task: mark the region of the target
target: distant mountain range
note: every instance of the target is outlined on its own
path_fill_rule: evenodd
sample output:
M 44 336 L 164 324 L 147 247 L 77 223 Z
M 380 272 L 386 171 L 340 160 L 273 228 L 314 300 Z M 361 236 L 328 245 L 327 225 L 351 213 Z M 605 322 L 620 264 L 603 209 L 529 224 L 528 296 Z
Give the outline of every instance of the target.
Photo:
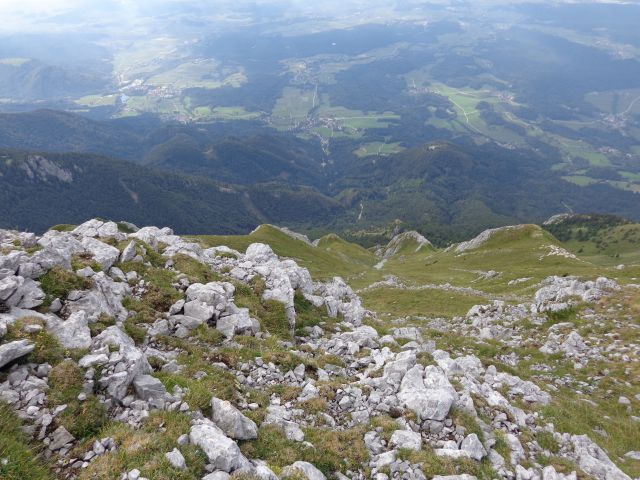
M 487 227 L 524 222 L 540 222 L 552 214 L 564 211 L 613 213 L 637 220 L 640 216 L 640 195 L 599 184 L 581 187 L 565 181 L 548 167 L 553 160 L 489 144 L 482 146 L 434 142 L 390 156 L 346 157 L 342 164 L 322 164 L 322 153 L 317 145 L 283 133 L 221 131 L 198 125 L 161 124 L 151 118 L 147 123 L 120 121 L 97 122 L 74 114 L 45 110 L 26 114 L 0 114 L 0 147 L 8 148 L 0 153 L 0 200 L 4 206 L 0 218 L 0 226 L 40 230 L 59 222 L 79 222 L 90 217 L 120 218 L 143 224 L 164 224 L 180 232 L 201 233 L 213 232 L 244 233 L 261 223 L 273 222 L 318 235 L 332 230 L 365 244 L 375 243 L 400 229 L 417 229 L 438 245 L 465 238 Z

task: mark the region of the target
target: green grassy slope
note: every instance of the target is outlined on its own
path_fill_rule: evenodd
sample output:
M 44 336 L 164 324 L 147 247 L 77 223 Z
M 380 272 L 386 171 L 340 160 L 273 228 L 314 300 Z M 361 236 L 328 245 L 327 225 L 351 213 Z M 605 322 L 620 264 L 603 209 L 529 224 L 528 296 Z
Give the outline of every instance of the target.
M 376 258 L 361 247 L 341 240 L 335 240 L 325 237 L 318 247 L 295 238 L 277 228 L 270 225 L 262 225 L 249 235 L 229 236 L 201 236 L 195 237 L 205 246 L 212 246 L 225 245 L 243 252 L 251 243 L 268 243 L 278 255 L 294 259 L 301 265 L 309 269 L 315 279 L 326 279 L 337 275 L 348 278 L 353 275 L 365 272 L 376 263 Z
M 566 248 L 593 263 L 600 265 L 635 265 L 640 264 L 640 224 L 630 222 L 622 218 L 610 215 L 573 215 L 545 227 L 564 242 Z
M 538 287 L 539 282 L 550 275 L 574 275 L 587 279 L 592 279 L 602 275 L 615 278 L 622 283 L 629 283 L 640 274 L 640 266 L 618 270 L 612 266 L 600 265 L 567 250 L 564 244 L 547 231 L 536 225 L 525 225 L 512 229 L 498 232 L 477 248 L 457 252 L 455 246 L 447 249 L 423 248 L 417 251 L 410 240 L 377 269 L 373 267 L 382 260 L 370 251 L 346 241 L 335 235 L 326 236 L 317 241 L 315 246 L 293 237 L 272 226 L 263 225 L 251 234 L 244 236 L 196 236 L 205 246 L 226 245 L 244 252 L 250 243 L 259 242 L 270 244 L 277 254 L 292 258 L 310 270 L 315 279 L 325 279 L 337 275 L 343 276 L 354 289 L 359 289 L 366 306 L 379 313 L 397 316 L 440 316 L 449 317 L 463 314 L 473 305 L 499 299 L 515 301 L 530 297 Z M 366 288 L 393 275 L 405 288 L 383 285 Z

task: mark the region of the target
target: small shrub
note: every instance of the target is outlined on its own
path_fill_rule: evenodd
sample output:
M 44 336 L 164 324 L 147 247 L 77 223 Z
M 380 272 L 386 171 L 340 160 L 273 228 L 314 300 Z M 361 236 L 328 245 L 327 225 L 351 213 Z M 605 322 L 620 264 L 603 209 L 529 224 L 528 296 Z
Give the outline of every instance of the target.
M 463 410 L 458 409 L 454 409 L 451 416 L 455 424 L 461 426 L 465 427 L 467 435 L 473 433 L 475 433 L 482 442 L 484 442 L 484 433 L 481 428 L 477 420 L 474 416 L 467 412 Z
M 76 228 L 76 226 L 75 225 L 67 224 L 59 224 L 50 228 L 50 230 L 52 230 L 60 232 L 70 232 Z
M 5 458 L 9 460 L 7 463 L 0 462 L 0 477 L 4 480 L 45 480 L 54 478 L 53 472 L 49 472 L 45 465 L 39 462 L 39 458 L 29 446 L 27 438 L 21 427 L 22 423 L 11 407 L 4 402 L 0 402 L 0 458 Z
M 311 399 L 300 403 L 299 407 L 303 409 L 306 413 L 310 415 L 314 415 L 327 410 L 328 406 L 327 401 L 323 398 L 318 397 L 318 398 Z
M 107 328 L 116 324 L 116 321 L 114 317 L 108 315 L 103 313 L 100 316 L 97 322 L 89 324 L 89 327 L 91 332 L 91 336 L 94 337 L 99 334 Z
M 49 404 L 55 406 L 64 404 L 68 404 L 76 400 L 78 395 L 82 392 L 84 376 L 82 369 L 74 362 L 70 360 L 66 360 L 53 367 L 49 376 L 49 385 L 48 398 Z
M 536 439 L 540 447 L 553 453 L 558 453 L 560 449 L 560 445 L 558 443 L 554 438 L 553 434 L 551 432 L 543 431 L 536 434 Z
M 253 290 L 256 295 L 261 298 L 264 293 L 266 289 L 266 282 L 263 277 L 257 275 L 251 279 L 249 283 Z
M 218 330 L 210 327 L 204 324 L 202 324 L 193 331 L 192 336 L 193 336 L 201 341 L 210 345 L 220 345 L 224 339 L 223 334 Z
M 287 339 L 291 339 L 291 334 L 285 308 L 283 304 L 274 300 L 262 301 L 261 296 L 257 295 L 251 286 L 241 282 L 233 282 L 236 289 L 234 299 L 237 306 L 243 308 L 248 308 L 252 316 L 260 321 L 262 329 L 281 338 Z
M 36 363 L 47 363 L 55 365 L 61 362 L 65 356 L 65 352 L 58 340 L 54 335 L 44 329 L 33 333 L 27 333 L 23 331 L 23 326 L 35 324 L 43 326 L 43 320 L 37 317 L 23 317 L 10 326 L 8 330 L 6 340 L 12 340 L 27 339 L 31 341 L 35 344 L 35 348 L 26 358 L 28 361 Z
M 129 234 L 134 233 L 134 231 L 127 223 L 123 222 L 119 222 L 117 223 L 118 229 L 118 231 L 122 233 Z
M 50 305 L 53 299 L 58 298 L 65 299 L 72 290 L 86 290 L 91 289 L 95 285 L 92 279 L 82 277 L 73 272 L 66 270 L 60 266 L 56 266 L 41 277 L 40 278 L 41 287 L 46 295 L 45 305 Z
M 509 463 L 510 455 L 511 451 L 508 443 L 506 439 L 506 434 L 500 430 L 495 430 L 495 443 L 493 448 Z
M 158 247 L 158 251 L 154 250 L 151 246 L 141 241 L 136 242 L 143 246 L 145 253 L 143 256 L 144 260 L 149 262 L 153 267 L 158 268 L 164 268 L 168 258 L 162 256 L 159 252 L 165 249 L 167 245 L 159 244 Z
M 96 272 L 102 271 L 101 265 L 97 263 L 94 259 L 92 254 L 87 252 L 72 255 L 71 264 L 73 270 L 77 270 L 89 267 Z
M 269 300 L 263 303 L 262 315 L 259 316 L 263 329 L 270 333 L 286 339 L 291 337 L 289 322 L 287 318 L 284 304 L 274 300 Z
M 576 311 L 575 307 L 569 307 L 564 309 L 556 311 L 551 311 L 547 312 L 548 323 L 558 323 L 567 321 L 572 318 L 576 315 Z
M 398 450 L 398 458 L 414 463 L 421 463 L 423 471 L 428 478 L 437 475 L 458 475 L 464 473 L 472 475 L 481 480 L 489 480 L 497 477 L 488 458 L 480 462 L 470 459 L 456 460 L 436 455 L 432 448 L 427 447 L 422 450 L 417 451 L 402 449 Z
M 190 282 L 207 283 L 214 281 L 218 281 L 222 280 L 222 277 L 208 266 L 186 255 L 178 254 L 173 257 L 174 264 L 174 268 L 187 276 Z
M 160 315 L 160 313 L 168 311 L 171 306 L 179 296 L 178 292 L 174 290 L 172 291 L 159 288 L 156 284 L 152 284 L 140 299 L 129 297 L 123 301 L 123 305 L 127 310 L 135 312 L 135 315 L 130 319 L 134 325 L 142 323 L 149 324 L 154 322 Z
M 307 300 L 301 292 L 297 291 L 296 290 L 294 298 L 294 307 L 297 315 L 296 320 L 296 330 L 301 331 L 306 327 L 313 327 L 329 319 L 325 308 L 316 308 L 311 302 Z
M 137 325 L 135 321 L 131 317 L 124 322 L 124 329 L 127 334 L 132 338 L 137 345 L 139 345 L 143 343 L 145 339 L 146 335 L 146 330 L 143 328 Z
M 302 391 L 302 388 L 294 386 L 280 385 L 275 385 L 269 389 L 269 392 L 277 394 L 281 399 L 282 401 L 287 402 L 294 400 L 299 396 Z
M 174 297 L 173 292 L 166 292 L 154 285 L 150 285 L 146 292 L 142 297 L 142 300 L 144 304 L 153 310 L 163 312 L 168 310 L 174 302 Z
M 60 423 L 77 439 L 85 438 L 93 435 L 99 433 L 100 429 L 107 423 L 108 419 L 107 411 L 104 405 L 94 396 L 88 396 L 86 400 L 81 402 L 77 400 L 68 403 L 67 409 L 63 412 L 59 418 Z

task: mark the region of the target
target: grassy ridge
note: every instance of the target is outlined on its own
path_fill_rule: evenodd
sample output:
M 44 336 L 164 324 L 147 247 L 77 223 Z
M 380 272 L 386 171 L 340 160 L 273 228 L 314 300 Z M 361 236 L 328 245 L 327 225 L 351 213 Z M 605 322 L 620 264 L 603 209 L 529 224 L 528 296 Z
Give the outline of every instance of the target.
M 343 277 L 356 289 L 362 289 L 391 275 L 410 289 L 380 287 L 361 292 L 366 306 L 378 312 L 402 316 L 408 315 L 441 316 L 449 317 L 464 314 L 470 306 L 479 303 L 486 303 L 498 298 L 510 301 L 516 301 L 532 295 L 540 281 L 551 275 L 573 275 L 587 279 L 593 279 L 602 275 L 615 278 L 622 283 L 629 283 L 640 274 L 640 266 L 629 266 L 623 270 L 603 265 L 602 254 L 586 256 L 568 250 L 575 250 L 570 243 L 566 246 L 547 231 L 535 225 L 528 225 L 496 233 L 478 248 L 457 252 L 455 248 L 441 249 L 424 247 L 416 251 L 417 243 L 412 239 L 405 239 L 393 255 L 379 269 L 373 268 L 381 259 L 368 250 L 333 235 L 325 236 L 312 245 L 269 225 L 263 225 L 248 236 L 196 236 L 204 246 L 226 245 L 244 252 L 252 242 L 268 243 L 278 255 L 291 258 L 310 270 L 314 279 L 325 279 L 338 275 Z M 439 288 L 448 284 L 459 290 Z
M 344 241 L 326 237 L 317 247 L 291 236 L 277 228 L 269 225 L 262 225 L 249 235 L 229 236 L 200 236 L 196 237 L 202 244 L 208 247 L 225 245 L 243 252 L 251 243 L 265 243 L 271 246 L 276 254 L 296 260 L 303 266 L 309 269 L 315 279 L 326 279 L 337 275 L 347 277 L 365 271 L 376 263 L 376 257 L 361 247 Z

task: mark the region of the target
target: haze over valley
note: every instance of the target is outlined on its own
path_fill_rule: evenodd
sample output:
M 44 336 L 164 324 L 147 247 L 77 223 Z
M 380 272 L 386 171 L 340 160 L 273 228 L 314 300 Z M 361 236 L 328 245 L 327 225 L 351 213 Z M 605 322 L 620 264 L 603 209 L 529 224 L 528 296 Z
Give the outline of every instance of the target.
M 280 214 L 278 202 L 253 201 L 254 221 L 279 221 L 308 232 L 342 231 L 353 238 L 380 237 L 394 221 L 436 237 L 438 242 L 460 239 L 488 227 L 524 221 L 539 222 L 557 212 L 604 212 L 638 219 L 640 178 L 640 65 L 634 19 L 640 14 L 640 7 L 631 3 L 555 2 L 323 2 L 321 7 L 303 2 L 70 2 L 28 2 L 24 9 L 5 4 L 0 51 L 0 146 L 24 151 L 95 154 L 132 161 L 145 167 L 175 171 L 233 185 L 250 185 L 263 196 L 276 189 L 289 199 L 290 190 L 303 187 L 325 207 L 299 218 Z M 43 222 L 7 215 L 0 220 L 6 226 L 44 228 Z M 77 220 L 107 213 L 93 206 L 91 211 L 78 211 Z M 233 231 L 231 222 L 211 217 L 217 229 Z M 465 168 L 456 163 L 461 148 L 472 159 Z M 148 197 L 138 194 L 137 207 L 149 212 Z M 176 227 L 182 224 L 167 212 L 167 223 Z M 127 197 L 124 187 L 112 194 Z

